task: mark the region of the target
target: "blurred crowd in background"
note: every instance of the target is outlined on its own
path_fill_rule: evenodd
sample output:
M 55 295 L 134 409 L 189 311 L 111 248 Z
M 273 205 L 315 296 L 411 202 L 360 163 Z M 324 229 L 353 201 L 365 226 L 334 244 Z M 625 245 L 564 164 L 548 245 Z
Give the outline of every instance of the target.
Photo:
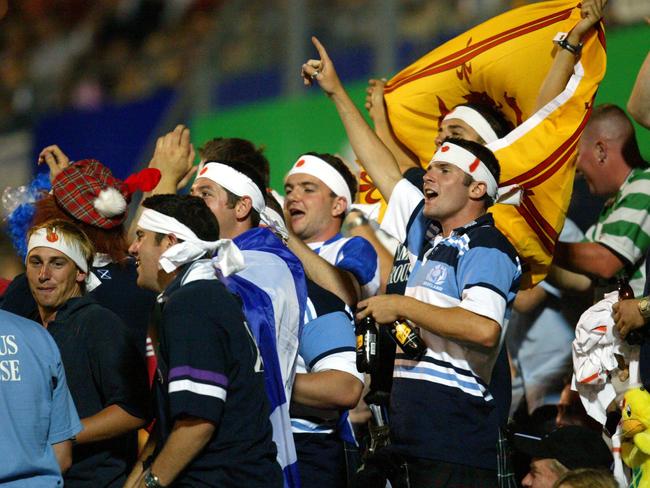
M 215 61 L 221 78 L 261 70 L 282 62 L 287 12 L 306 2 L 291 0 L 252 0 L 243 2 L 236 0 L 104 0 L 89 2 L 82 0 L 2 0 L 0 6 L 0 132 L 29 126 L 36 115 L 66 108 L 93 110 L 106 104 L 137 100 L 161 89 L 175 87 L 183 81 L 197 56 L 197 51 L 207 40 L 221 37 L 223 44 Z M 529 0 L 398 0 L 394 6 L 398 9 L 397 37 L 406 49 L 407 63 L 430 49 L 433 41 L 446 39 L 487 18 L 514 7 L 533 2 Z M 377 34 L 376 21 L 377 5 L 384 3 L 371 0 L 311 1 L 305 11 L 310 29 L 336 49 L 359 50 L 370 45 Z M 610 24 L 627 20 L 628 2 L 619 0 L 618 7 L 613 9 Z

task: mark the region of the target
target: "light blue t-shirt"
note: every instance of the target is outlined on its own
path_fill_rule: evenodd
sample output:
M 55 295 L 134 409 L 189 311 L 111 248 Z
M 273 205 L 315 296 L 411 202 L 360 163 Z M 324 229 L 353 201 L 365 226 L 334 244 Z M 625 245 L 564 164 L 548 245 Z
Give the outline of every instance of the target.
M 67 385 L 63 366 L 58 348 L 47 330 L 38 324 L 0 309 L 0 418 L 2 422 L 2 433 L 0 437 L 0 485 L 14 487 L 48 487 L 63 486 L 63 481 L 52 445 L 69 439 L 81 431 L 82 427 Z

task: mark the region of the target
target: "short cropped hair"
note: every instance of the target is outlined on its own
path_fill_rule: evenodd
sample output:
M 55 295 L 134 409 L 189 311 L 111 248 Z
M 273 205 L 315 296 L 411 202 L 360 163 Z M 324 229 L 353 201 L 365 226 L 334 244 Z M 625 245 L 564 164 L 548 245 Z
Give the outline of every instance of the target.
M 142 202 L 142 206 L 174 218 L 194 232 L 199 239 L 207 241 L 214 241 L 219 239 L 219 225 L 215 216 L 203 200 L 199 197 L 187 195 L 160 194 L 149 197 Z M 163 235 L 157 238 L 158 243 L 162 239 Z
M 257 147 L 250 141 L 239 138 L 229 138 L 217 137 L 206 142 L 199 150 L 199 156 L 204 161 L 213 161 L 222 163 L 229 162 L 246 164 L 256 169 L 262 178 L 262 188 L 269 188 L 270 170 L 270 165 L 268 160 L 263 153 L 265 147 Z
M 445 141 L 459 146 L 470 152 L 483 162 L 498 184 L 500 180 L 500 166 L 497 159 L 490 149 L 479 143 L 456 138 L 446 138 Z M 486 209 L 493 205 L 494 203 L 493 199 L 486 193 L 483 198 Z M 473 180 L 470 175 L 467 176 L 471 179 L 465 179 L 465 183 L 468 187 Z

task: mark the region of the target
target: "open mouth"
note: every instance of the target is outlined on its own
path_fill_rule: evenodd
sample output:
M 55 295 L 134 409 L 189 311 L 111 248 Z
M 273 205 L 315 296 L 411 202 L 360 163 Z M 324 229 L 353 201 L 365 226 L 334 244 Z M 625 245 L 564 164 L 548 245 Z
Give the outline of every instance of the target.
M 296 219 L 301 217 L 305 215 L 305 212 L 301 210 L 295 209 L 289 209 L 289 214 L 292 219 Z
M 424 195 L 426 199 L 432 199 L 437 197 L 439 193 L 431 189 L 424 189 Z

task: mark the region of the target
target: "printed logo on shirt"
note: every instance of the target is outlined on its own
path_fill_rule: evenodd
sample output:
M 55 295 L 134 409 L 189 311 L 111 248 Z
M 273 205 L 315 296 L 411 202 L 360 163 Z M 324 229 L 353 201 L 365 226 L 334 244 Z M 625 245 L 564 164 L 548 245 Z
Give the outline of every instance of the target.
M 403 294 L 410 274 L 411 264 L 409 258 L 408 248 L 402 244 L 399 244 L 394 257 L 393 266 L 387 282 L 387 293 L 396 293 Z
M 98 270 L 100 269 L 96 270 L 96 271 L 100 279 L 104 280 L 108 280 L 112 279 L 110 272 L 110 270 Z
M 20 368 L 20 361 L 11 357 L 17 355 L 19 350 L 15 335 L 0 335 L 0 382 L 12 382 L 21 381 Z
M 428 273 L 424 281 L 424 285 L 437 290 L 441 291 L 444 284 L 447 278 L 448 274 L 448 266 L 444 264 L 436 264 Z

